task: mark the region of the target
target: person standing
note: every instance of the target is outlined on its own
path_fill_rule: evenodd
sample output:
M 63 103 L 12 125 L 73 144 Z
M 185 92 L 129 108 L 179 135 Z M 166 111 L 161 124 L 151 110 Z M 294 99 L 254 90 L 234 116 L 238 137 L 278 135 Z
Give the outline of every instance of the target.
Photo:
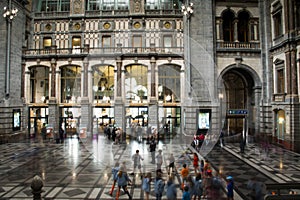
M 120 195 L 120 193 L 121 187 L 128 196 L 130 200 L 132 199 L 131 195 L 130 195 L 128 190 L 127 187 L 128 183 L 132 182 L 131 181 L 126 172 L 123 172 L 123 171 L 122 167 L 121 167 L 117 175 L 117 180 L 118 188 L 116 196 L 116 200 L 118 200 Z
M 140 172 L 141 177 L 142 175 L 141 164 L 141 160 L 145 160 L 140 156 L 139 151 L 140 150 L 136 150 L 136 152 L 132 157 L 133 163 L 134 165 L 132 175 L 134 175 L 136 167 L 137 168 L 138 168 Z
M 195 152 L 194 151 L 193 164 L 195 172 L 196 175 L 198 173 L 199 163 L 199 158 L 197 153 Z
M 227 191 L 227 200 L 233 200 L 234 195 L 233 188 L 234 190 L 234 186 L 233 177 L 232 176 L 228 176 L 226 177 L 227 185 L 226 187 Z
M 163 150 L 159 149 L 158 154 L 156 156 L 157 172 L 158 171 L 162 172 L 162 166 L 163 162 L 162 151 Z
M 171 176 L 173 172 L 174 174 L 175 168 L 175 159 L 173 155 L 173 153 L 171 153 L 169 157 L 169 163 L 168 168 L 169 166 L 168 170 L 168 174 L 169 172 Z
M 154 164 L 155 164 L 155 157 L 156 143 L 155 139 L 152 135 L 151 138 L 151 139 L 150 143 L 149 148 L 151 155 L 152 160 L 151 163 Z

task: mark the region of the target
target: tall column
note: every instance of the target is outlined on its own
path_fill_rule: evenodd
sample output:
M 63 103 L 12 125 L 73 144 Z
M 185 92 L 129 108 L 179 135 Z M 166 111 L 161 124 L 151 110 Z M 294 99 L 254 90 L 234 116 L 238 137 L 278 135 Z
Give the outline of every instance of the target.
M 80 127 L 78 128 L 82 129 L 83 128 L 87 130 L 88 134 L 89 135 L 92 131 L 92 125 L 93 121 L 92 119 L 93 113 L 92 115 L 92 110 L 88 96 L 88 70 L 89 62 L 87 58 L 86 57 L 83 61 L 82 76 L 82 90 L 84 90 L 80 93 L 81 95 L 81 120 Z
M 56 97 L 56 90 L 55 92 L 56 84 L 56 76 L 55 78 L 56 74 L 55 72 L 56 70 L 56 64 L 57 64 L 55 59 L 53 59 L 55 58 L 51 59 L 51 65 L 50 78 L 51 88 L 50 97 Z
M 235 19 L 234 22 L 234 42 L 238 42 L 238 19 Z
M 157 91 L 156 90 L 158 83 L 157 85 L 156 78 L 157 78 L 156 61 L 155 57 L 152 57 L 150 61 L 151 67 L 150 65 L 151 89 L 150 94 L 151 94 L 150 98 L 148 116 L 148 122 L 149 126 L 159 127 L 158 126 L 158 107 L 156 95 Z
M 117 69 L 115 72 L 117 74 L 116 77 L 116 84 L 115 84 L 117 88 L 116 89 L 115 104 L 115 108 L 114 113 L 116 126 L 121 127 L 124 131 L 126 127 L 125 116 L 126 115 L 125 110 L 124 104 L 122 96 L 122 61 L 120 57 L 118 57 L 116 61 Z
M 292 48 L 285 52 L 286 58 L 286 70 L 287 76 L 286 76 L 288 81 L 287 82 L 287 92 L 288 96 L 287 98 L 293 101 L 297 99 L 298 99 L 298 95 L 297 82 L 298 82 L 297 78 L 297 74 L 296 57 L 296 50 L 293 46 Z

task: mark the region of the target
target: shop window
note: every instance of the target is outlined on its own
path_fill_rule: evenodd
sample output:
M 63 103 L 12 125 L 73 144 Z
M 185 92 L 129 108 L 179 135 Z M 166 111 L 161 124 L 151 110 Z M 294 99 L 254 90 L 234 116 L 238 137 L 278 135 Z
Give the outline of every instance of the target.
M 234 13 L 232 11 L 228 10 L 224 12 L 222 16 L 223 22 L 223 40 L 229 42 L 233 42 L 234 40 Z
M 250 18 L 248 13 L 246 11 L 242 11 L 244 12 L 239 13 L 238 18 L 238 38 L 239 42 L 249 42 L 249 18 Z

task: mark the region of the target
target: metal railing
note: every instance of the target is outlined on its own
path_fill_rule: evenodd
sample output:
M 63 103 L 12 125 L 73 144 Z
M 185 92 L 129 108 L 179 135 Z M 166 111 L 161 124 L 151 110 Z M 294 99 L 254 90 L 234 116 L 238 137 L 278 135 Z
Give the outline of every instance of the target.
M 300 189 L 300 183 L 276 183 L 274 184 L 266 184 L 266 190 L 270 192 L 272 194 L 265 195 L 264 199 L 267 200 L 295 200 L 300 199 L 300 194 L 290 194 L 290 191 L 292 191 L 296 189 Z

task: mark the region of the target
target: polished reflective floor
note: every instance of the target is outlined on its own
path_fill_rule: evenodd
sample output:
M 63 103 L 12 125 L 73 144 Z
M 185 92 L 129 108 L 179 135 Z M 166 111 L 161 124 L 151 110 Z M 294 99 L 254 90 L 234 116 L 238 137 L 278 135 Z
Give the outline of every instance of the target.
M 42 179 L 44 183 L 42 197 L 44 199 L 115 199 L 115 193 L 111 197 L 109 193 L 112 183 L 111 168 L 117 162 L 126 162 L 128 172 L 132 172 L 133 168 L 131 157 L 138 148 L 143 158 L 142 165 L 143 173 L 152 172 L 152 176 L 155 177 L 156 165 L 151 163 L 151 156 L 146 141 L 138 141 L 128 139 L 121 144 L 115 144 L 102 135 L 98 135 L 92 139 L 86 139 L 68 138 L 61 144 L 57 144 L 53 141 L 34 140 L 18 143 L 4 144 L 0 145 L 0 199 L 33 199 L 31 187 L 32 180 L 35 175 L 39 175 Z M 236 188 L 236 199 L 246 199 L 248 191 L 246 187 L 247 182 L 251 177 L 255 177 L 259 180 L 265 183 L 269 183 L 300 182 L 300 165 L 299 161 L 300 155 L 277 147 L 273 146 L 268 154 L 262 151 L 258 145 L 252 144 L 248 144 L 244 154 L 240 154 L 238 144 L 228 144 L 222 148 L 216 146 L 206 157 L 211 163 L 216 171 L 220 172 L 225 178 L 228 174 L 234 177 Z M 191 173 L 194 175 L 192 168 L 192 154 L 194 149 L 190 147 L 191 138 L 177 135 L 173 138 L 168 138 L 160 141 L 157 149 L 162 149 L 164 162 L 163 167 L 163 178 L 167 180 L 167 171 L 168 157 L 172 152 L 176 160 L 177 173 L 181 168 L 183 162 L 190 163 Z M 137 174 L 130 177 L 133 183 L 129 188 L 130 193 L 134 199 L 144 199 L 144 195 L 141 189 L 141 177 Z M 150 194 L 150 199 L 155 199 L 152 182 L 152 190 Z M 180 176 L 178 174 L 175 183 L 180 186 Z M 122 193 L 119 199 L 128 199 L 127 195 Z M 180 200 L 182 192 L 178 189 L 177 193 Z M 163 199 L 166 199 L 164 194 Z

